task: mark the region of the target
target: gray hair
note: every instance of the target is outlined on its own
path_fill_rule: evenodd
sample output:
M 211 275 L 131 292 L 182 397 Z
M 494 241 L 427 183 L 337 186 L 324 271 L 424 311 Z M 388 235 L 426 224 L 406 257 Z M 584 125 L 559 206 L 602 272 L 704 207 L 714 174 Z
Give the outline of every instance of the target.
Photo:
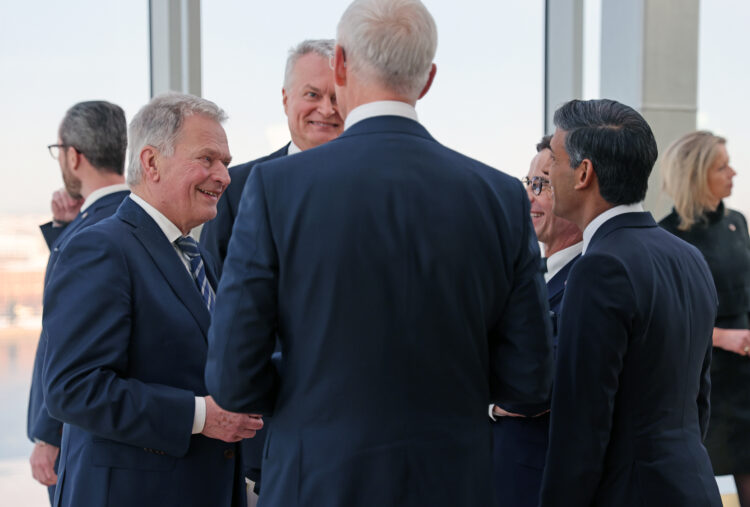
M 127 142 L 127 131 L 125 115 L 121 107 L 105 101 L 88 101 L 78 103 L 71 107 L 66 113 L 59 127 L 58 134 L 62 144 L 73 147 L 79 152 L 86 156 L 91 165 L 103 172 L 110 172 L 122 175 L 124 170 Z
M 153 97 L 149 103 L 142 107 L 132 120 L 129 127 L 130 145 L 130 152 L 127 176 L 127 182 L 131 187 L 141 182 L 142 170 L 140 159 L 140 153 L 145 146 L 152 146 L 158 149 L 164 156 L 171 156 L 174 152 L 174 145 L 185 118 L 192 115 L 201 115 L 222 123 L 227 119 L 226 113 L 214 103 L 196 96 L 172 92 Z
M 344 12 L 337 28 L 337 43 L 344 49 L 350 70 L 363 76 L 364 80 L 373 79 L 402 96 L 416 99 L 427 82 L 437 47 L 437 29 L 434 20 L 420 0 L 355 0 Z
M 310 53 L 315 53 L 328 61 L 334 54 L 335 41 L 332 39 L 307 39 L 290 49 L 288 55 L 286 63 L 283 87 L 288 90 L 292 81 L 294 68 L 298 60 L 303 56 Z

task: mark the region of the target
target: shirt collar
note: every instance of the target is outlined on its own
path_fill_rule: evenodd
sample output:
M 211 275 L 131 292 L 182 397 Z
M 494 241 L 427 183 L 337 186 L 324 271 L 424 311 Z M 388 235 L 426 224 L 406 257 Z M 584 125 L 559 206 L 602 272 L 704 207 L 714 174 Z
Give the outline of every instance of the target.
M 633 204 L 616 206 L 605 211 L 593 219 L 585 228 L 583 232 L 583 247 L 582 254 L 585 254 L 589 244 L 595 233 L 604 223 L 618 215 L 634 212 L 643 212 L 644 210 L 642 202 Z
M 92 205 L 99 199 L 105 196 L 116 192 L 125 191 L 129 190 L 129 188 L 125 183 L 119 184 L 111 185 L 99 188 L 90 193 L 86 199 L 81 207 L 80 211 L 84 211 Z
M 287 155 L 292 155 L 298 153 L 302 151 L 292 140 L 289 145 Z
M 398 116 L 407 118 L 419 122 L 415 108 L 409 104 L 399 101 L 376 101 L 360 105 L 350 111 L 346 118 L 344 129 L 346 130 L 358 122 L 372 117 L 381 116 Z
M 547 258 L 547 272 L 544 274 L 545 282 L 549 282 L 558 272 L 574 258 L 582 252 L 583 246 L 583 241 L 580 241 L 574 244 L 554 253 Z
M 173 242 L 183 235 L 182 234 L 178 227 L 159 211 L 139 196 L 133 193 L 131 193 L 129 197 L 136 203 L 141 206 L 148 215 L 155 221 L 171 244 Z

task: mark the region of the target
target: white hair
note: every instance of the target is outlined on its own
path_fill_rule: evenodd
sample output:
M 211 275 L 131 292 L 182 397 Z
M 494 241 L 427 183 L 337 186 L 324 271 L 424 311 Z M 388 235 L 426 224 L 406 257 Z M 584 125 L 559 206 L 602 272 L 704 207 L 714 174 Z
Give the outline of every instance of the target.
M 427 82 L 437 47 L 437 30 L 434 20 L 420 0 L 355 0 L 345 11 L 337 27 L 337 43 L 344 49 L 348 68 L 366 80 L 372 79 L 403 96 L 416 99 Z
M 129 158 L 126 181 L 131 187 L 139 184 L 142 176 L 142 169 L 140 161 L 140 153 L 145 146 L 152 146 L 158 149 L 164 156 L 171 156 L 174 152 L 174 145 L 185 118 L 195 114 L 201 115 L 222 123 L 227 119 L 226 113 L 213 102 L 196 96 L 173 92 L 169 92 L 153 98 L 149 103 L 142 107 L 132 120 L 129 127 Z
M 296 46 L 290 49 L 286 63 L 283 87 L 288 90 L 290 88 L 293 77 L 294 68 L 298 60 L 303 56 L 310 53 L 314 53 L 327 60 L 329 60 L 334 54 L 335 41 L 332 39 L 308 39 L 303 41 Z

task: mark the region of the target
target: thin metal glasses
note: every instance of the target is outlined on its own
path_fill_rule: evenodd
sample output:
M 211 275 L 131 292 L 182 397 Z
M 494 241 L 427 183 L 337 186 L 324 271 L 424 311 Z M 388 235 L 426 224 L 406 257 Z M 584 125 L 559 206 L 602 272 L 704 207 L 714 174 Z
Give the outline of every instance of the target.
M 550 181 L 547 179 L 539 176 L 535 176 L 531 178 L 526 177 L 522 178 L 522 181 L 526 187 L 530 186 L 532 191 L 534 195 L 539 196 L 544 188 L 551 188 Z

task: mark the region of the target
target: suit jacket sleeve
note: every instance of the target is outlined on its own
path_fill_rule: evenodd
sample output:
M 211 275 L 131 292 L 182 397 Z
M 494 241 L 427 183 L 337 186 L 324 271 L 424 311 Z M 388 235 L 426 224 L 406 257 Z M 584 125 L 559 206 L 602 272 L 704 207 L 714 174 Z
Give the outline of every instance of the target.
M 590 505 L 599 482 L 605 454 L 610 438 L 615 400 L 636 308 L 635 294 L 625 269 L 619 261 L 609 256 L 591 253 L 582 256 L 570 272 L 563 301 L 558 344 L 557 369 L 551 409 L 550 439 L 542 488 L 542 506 Z
M 549 315 L 546 287 L 540 269 L 540 254 L 537 239 L 530 220 L 529 201 L 519 182 L 516 194 L 518 200 L 517 219 L 522 231 L 516 257 L 512 263 L 511 289 L 500 318 L 490 333 L 490 365 L 492 401 L 502 406 L 513 405 L 513 411 L 527 415 L 534 415 L 548 407 L 553 370 L 551 326 Z
M 40 226 L 40 229 L 47 245 L 50 250 L 51 250 L 54 243 L 64 230 L 67 224 L 58 227 L 54 227 L 52 222 L 48 222 Z
M 207 389 L 221 407 L 234 412 L 271 414 L 273 409 L 279 382 L 278 372 L 270 360 L 274 350 L 277 324 L 278 260 L 269 220 L 261 164 L 251 172 L 240 201 L 240 207 L 219 286 L 213 319 L 208 338 L 209 343 L 205 379 Z
M 45 293 L 43 325 L 47 347 L 43 370 L 45 400 L 51 416 L 84 429 L 97 436 L 136 446 L 163 450 L 170 455 L 183 456 L 189 447 L 195 408 L 194 394 L 186 390 L 160 384 L 150 383 L 129 377 L 131 369 L 137 370 L 137 365 L 130 364 L 131 322 L 138 315 L 131 302 L 131 277 L 125 257 L 119 246 L 105 234 L 88 229 L 77 234 L 62 252 Z

